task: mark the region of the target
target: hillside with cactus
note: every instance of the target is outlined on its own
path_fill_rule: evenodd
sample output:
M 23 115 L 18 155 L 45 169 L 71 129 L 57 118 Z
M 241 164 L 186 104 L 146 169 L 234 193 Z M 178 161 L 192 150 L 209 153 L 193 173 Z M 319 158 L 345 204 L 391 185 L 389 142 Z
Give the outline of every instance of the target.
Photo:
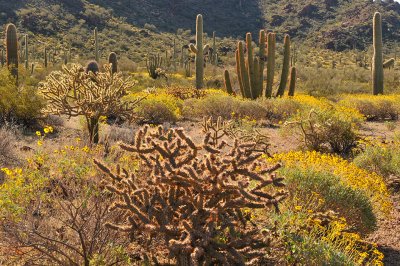
M 400 59 L 398 46 L 399 4 L 393 1 L 306 0 L 302 1 L 274 0 L 170 0 L 105 1 L 101 0 L 36 0 L 8 2 L 0 0 L 0 24 L 4 25 L 0 50 L 0 265 L 171 266 L 355 265 L 378 265 L 397 266 L 400 259 Z
M 204 14 L 205 25 L 205 32 L 211 36 L 212 32 L 216 31 L 220 37 L 244 38 L 243 32 L 257 33 L 262 28 L 276 32 L 281 39 L 286 32 L 293 38 L 302 41 L 306 40 L 311 45 L 334 50 L 340 50 L 357 48 L 362 50 L 372 43 L 372 39 L 365 37 L 370 35 L 372 31 L 369 21 L 371 12 L 378 10 L 385 14 L 383 21 L 384 27 L 384 39 L 392 43 L 400 39 L 400 4 L 393 1 L 383 1 L 379 4 L 369 1 L 328 0 L 324 1 L 310 0 L 303 1 L 241 0 L 206 1 L 182 0 L 167 1 L 153 0 L 133 1 L 129 0 L 115 1 L 90 0 L 57 1 L 47 0 L 32 0 L 12 3 L 5 1 L 0 1 L 1 14 L 0 23 L 17 22 L 20 30 L 33 33 L 37 36 L 41 36 L 41 41 L 49 41 L 49 38 L 58 43 L 67 43 L 75 47 L 82 49 L 89 39 L 85 38 L 94 27 L 98 27 L 100 32 L 106 32 L 109 39 L 107 46 L 113 46 L 124 51 L 129 51 L 132 55 L 140 47 L 142 35 L 154 35 L 154 41 L 148 44 L 157 48 L 157 39 L 161 36 L 161 41 L 168 40 L 168 34 L 181 34 L 188 29 L 194 32 L 195 28 L 191 18 L 199 13 Z M 136 39 L 131 45 L 126 45 L 126 40 Z

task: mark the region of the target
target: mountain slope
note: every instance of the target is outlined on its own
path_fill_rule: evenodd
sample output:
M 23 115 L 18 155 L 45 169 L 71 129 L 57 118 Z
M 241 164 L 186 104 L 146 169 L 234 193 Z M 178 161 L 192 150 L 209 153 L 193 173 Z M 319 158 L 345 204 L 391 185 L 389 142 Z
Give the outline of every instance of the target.
M 34 0 L 18 1 L 0 0 L 0 24 L 11 22 L 17 23 L 20 33 L 28 32 L 39 43 L 66 48 L 70 47 L 81 52 L 81 57 L 93 51 L 91 30 L 98 26 L 104 51 L 111 50 L 128 54 L 131 59 L 143 59 L 145 53 L 162 51 L 172 46 L 173 39 L 177 38 L 178 46 L 185 44 L 194 37 L 183 30 L 188 29 L 194 31 L 196 14 L 200 13 L 204 14 L 205 30 L 209 35 L 215 30 L 220 37 L 243 38 L 246 32 L 250 31 L 254 33 L 263 28 L 277 32 L 280 39 L 286 32 L 299 42 L 304 42 L 324 48 L 339 50 L 349 49 L 354 47 L 362 49 L 370 45 L 372 38 L 372 16 L 375 11 L 382 11 L 384 30 L 383 34 L 386 41 L 400 40 L 400 4 L 391 0 L 377 4 L 370 0 L 303 0 L 299 1 L 285 0 L 172 0 L 118 0 L 114 1 L 104 0 Z M 179 29 L 186 34 L 176 36 Z

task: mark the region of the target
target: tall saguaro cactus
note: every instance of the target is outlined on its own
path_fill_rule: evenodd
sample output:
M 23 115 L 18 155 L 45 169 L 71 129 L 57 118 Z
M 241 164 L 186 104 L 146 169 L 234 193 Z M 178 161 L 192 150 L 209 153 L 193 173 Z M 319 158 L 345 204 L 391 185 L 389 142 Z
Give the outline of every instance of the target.
M 208 50 L 208 45 L 203 45 L 203 18 L 201 14 L 199 14 L 198 16 L 197 14 L 196 25 L 196 45 L 190 44 L 190 49 L 194 54 L 195 52 L 196 84 L 196 89 L 202 89 L 204 85 L 204 52 Z
M 284 38 L 284 53 L 283 64 L 282 68 L 281 79 L 279 87 L 276 96 L 282 97 L 284 94 L 286 88 L 289 75 L 290 61 L 290 49 L 291 51 L 290 44 L 290 36 L 286 34 Z
M 17 30 L 15 25 L 11 23 L 7 25 L 6 30 L 6 60 L 7 66 L 10 70 L 12 75 L 17 78 L 18 78 L 18 45 Z
M 48 66 L 48 52 L 46 46 L 44 49 L 44 67 L 47 68 Z
M 99 50 L 98 35 L 98 31 L 96 26 L 94 30 L 95 47 L 95 61 L 99 63 Z
M 267 38 L 267 44 L 268 48 L 267 57 L 267 79 L 265 95 L 267 99 L 272 97 L 272 92 L 274 79 L 275 67 L 275 54 L 276 48 L 275 50 L 276 42 L 276 34 L 271 32 L 269 32 Z
M 373 95 L 383 94 L 384 84 L 383 58 L 382 45 L 383 47 L 382 38 L 382 20 L 380 12 L 375 12 L 373 20 L 373 46 L 374 50 L 372 70 L 373 90 Z
M 296 78 L 297 74 L 296 71 L 296 67 L 292 66 L 294 67 L 291 67 L 290 76 L 289 89 L 288 96 L 294 96 L 296 84 L 296 80 L 297 76 Z
M 29 67 L 29 51 L 28 36 L 26 33 L 24 37 L 25 47 L 24 46 L 25 50 L 25 69 L 27 70 Z

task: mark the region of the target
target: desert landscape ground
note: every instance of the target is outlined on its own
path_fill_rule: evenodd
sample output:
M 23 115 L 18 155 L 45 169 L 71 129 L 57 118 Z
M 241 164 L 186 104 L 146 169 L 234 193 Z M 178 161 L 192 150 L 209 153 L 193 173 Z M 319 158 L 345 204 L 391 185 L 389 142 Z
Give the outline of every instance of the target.
M 8 2 L 0 0 L 0 22 L 3 26 L 0 54 L 0 265 L 272 265 L 400 265 L 400 61 L 397 44 L 400 39 L 400 4 L 394 1 L 307 0 L 303 1 L 241 0 L 208 1 L 180 0 L 169 1 L 149 0 L 132 1 L 75 0 L 71 1 L 36 0 Z

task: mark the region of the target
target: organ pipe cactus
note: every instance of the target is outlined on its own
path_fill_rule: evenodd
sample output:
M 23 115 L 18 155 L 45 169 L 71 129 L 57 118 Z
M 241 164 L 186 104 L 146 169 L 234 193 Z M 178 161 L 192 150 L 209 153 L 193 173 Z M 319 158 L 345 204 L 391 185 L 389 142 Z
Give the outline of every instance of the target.
M 229 72 L 230 71 L 226 70 L 224 72 L 224 81 L 225 89 L 228 94 L 233 95 L 233 91 L 231 82 Z
M 146 65 L 148 73 L 151 78 L 156 79 L 159 77 L 159 71 L 158 71 L 161 67 L 162 63 L 162 59 L 159 54 L 158 56 L 150 55 L 146 61 Z
M 108 61 L 110 65 L 111 63 L 111 73 L 113 74 L 117 72 L 118 70 L 118 61 L 116 53 L 112 52 L 109 54 Z
M 382 47 L 383 46 L 382 39 L 382 23 L 381 14 L 378 12 L 376 12 L 373 19 L 373 45 L 374 53 L 372 63 L 373 61 L 372 69 L 373 91 L 373 95 L 383 94 L 384 84 L 383 60 L 383 56 Z
M 15 25 L 11 23 L 7 25 L 6 30 L 6 60 L 7 66 L 10 70 L 11 74 L 16 78 L 18 78 L 18 45 L 17 30 L 15 26 Z
M 276 42 L 276 35 L 277 34 L 269 32 L 267 38 L 267 42 L 268 40 L 267 47 L 268 47 L 267 54 L 267 78 L 266 89 L 265 94 L 266 98 L 271 98 L 272 94 L 273 84 L 274 80 L 275 64 L 275 54 L 276 48 L 275 50 Z
M 196 25 L 196 45 L 192 44 L 190 44 L 190 49 L 194 54 L 195 52 L 196 84 L 196 89 L 202 89 L 204 85 L 204 54 L 209 49 L 208 45 L 203 45 L 203 18 L 201 14 L 199 14 L 198 16 L 197 14 Z
M 238 43 L 238 48 L 236 52 L 237 73 L 239 82 L 240 89 L 243 97 L 252 99 L 256 99 L 262 95 L 263 78 L 263 74 L 265 57 L 265 31 L 260 31 L 259 46 L 259 53 L 258 57 L 254 57 L 253 49 L 252 44 L 252 38 L 251 33 L 246 33 L 246 38 L 247 60 L 245 60 L 244 50 L 242 41 Z
M 290 61 L 290 39 L 289 35 L 285 35 L 284 40 L 284 56 L 282 69 L 281 78 L 280 84 L 276 96 L 281 97 L 283 96 L 285 91 L 289 75 Z
M 294 96 L 296 83 L 296 67 L 291 67 L 290 76 L 289 89 L 288 96 Z

